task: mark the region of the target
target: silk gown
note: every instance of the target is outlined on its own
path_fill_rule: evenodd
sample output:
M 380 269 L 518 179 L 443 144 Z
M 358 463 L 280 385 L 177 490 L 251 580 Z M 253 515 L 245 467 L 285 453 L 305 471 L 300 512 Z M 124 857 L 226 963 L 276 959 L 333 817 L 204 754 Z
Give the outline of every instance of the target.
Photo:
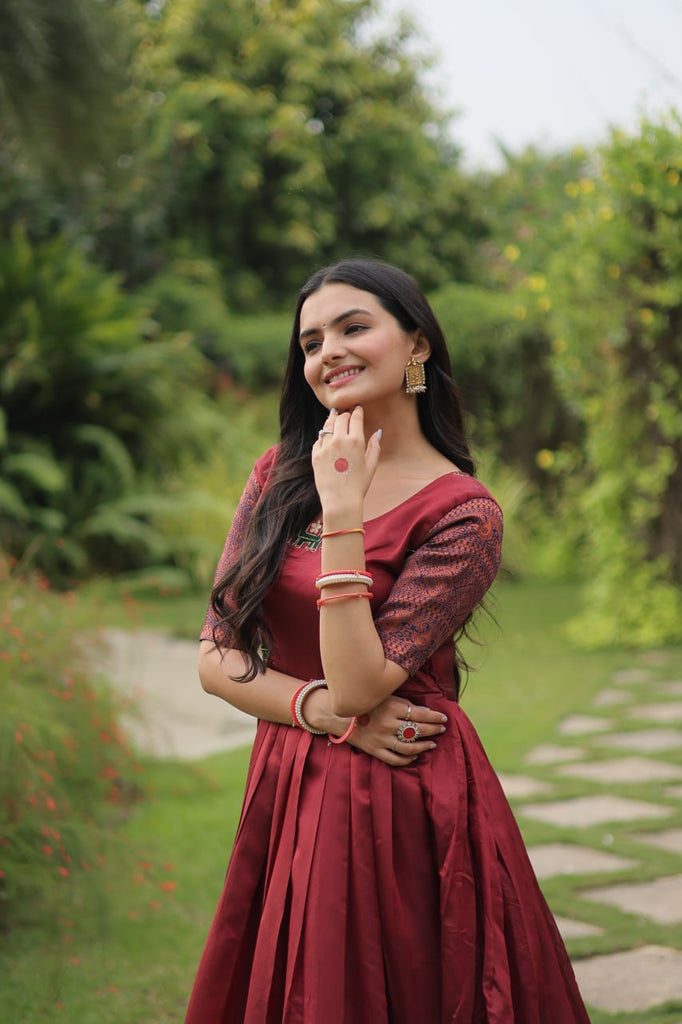
M 188 1024 L 589 1024 L 564 945 L 540 891 L 511 810 L 471 723 L 454 698 L 452 636 L 492 583 L 499 563 L 502 527 L 501 510 L 481 484 L 465 474 L 450 473 L 435 480 L 389 512 L 365 523 L 366 565 L 373 578 L 373 617 L 387 657 L 411 673 L 398 693 L 407 703 L 426 705 L 447 715 L 447 728 L 433 749 L 408 767 L 393 768 L 345 743 L 340 746 L 291 726 L 259 721 L 248 773 L 243 807 L 221 899 L 207 939 L 187 1013 Z M 263 608 L 273 640 L 268 665 L 303 681 L 322 676 L 315 580 L 320 570 L 320 525 L 314 522 L 296 538 Z M 277 452 L 273 448 L 256 463 L 235 516 L 216 575 L 238 551 L 247 518 L 257 502 Z M 201 638 L 212 639 L 216 618 L 209 609 Z M 215 638 L 228 647 L 231 638 L 219 629 Z

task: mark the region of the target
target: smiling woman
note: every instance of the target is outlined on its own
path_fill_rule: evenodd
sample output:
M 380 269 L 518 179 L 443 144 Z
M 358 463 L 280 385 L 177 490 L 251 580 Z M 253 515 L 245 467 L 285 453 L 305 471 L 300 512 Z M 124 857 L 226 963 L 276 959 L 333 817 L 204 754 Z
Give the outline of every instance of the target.
M 377 261 L 349 260 L 315 274 L 299 294 L 282 394 L 280 444 L 259 459 L 250 477 L 220 561 L 202 637 L 199 672 L 204 688 L 259 719 L 242 814 L 220 903 L 207 941 L 187 1014 L 187 1024 L 368 1024 L 459 1023 L 588 1024 L 565 949 L 538 886 L 504 793 L 458 700 L 461 661 L 457 644 L 500 564 L 501 509 L 474 475 L 443 335 L 425 298 L 407 274 Z M 425 392 L 405 385 L 406 366 L 423 365 Z

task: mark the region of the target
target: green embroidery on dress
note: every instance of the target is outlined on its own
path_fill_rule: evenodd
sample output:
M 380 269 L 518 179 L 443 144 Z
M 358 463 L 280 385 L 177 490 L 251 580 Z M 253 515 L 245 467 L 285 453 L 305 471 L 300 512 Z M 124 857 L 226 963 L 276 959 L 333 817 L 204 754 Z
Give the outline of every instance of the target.
M 315 551 L 319 549 L 322 539 L 322 523 L 314 519 L 306 528 L 301 530 L 293 542 L 293 546 L 311 551 Z

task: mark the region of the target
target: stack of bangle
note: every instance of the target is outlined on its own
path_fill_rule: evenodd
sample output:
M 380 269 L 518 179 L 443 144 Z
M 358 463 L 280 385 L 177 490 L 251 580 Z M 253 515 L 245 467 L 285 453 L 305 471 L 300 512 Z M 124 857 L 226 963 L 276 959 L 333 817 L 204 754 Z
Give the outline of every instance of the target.
M 328 586 L 349 583 L 359 583 L 369 587 L 373 584 L 373 577 L 364 570 L 350 569 L 342 569 L 321 574 L 315 581 L 316 587 L 321 590 Z M 317 604 L 318 610 L 326 604 L 335 601 L 359 598 L 371 599 L 374 595 L 370 590 L 362 592 L 343 593 L 318 599 Z
M 293 694 L 291 703 L 292 723 L 293 727 L 299 727 L 315 735 L 324 735 L 326 731 L 313 729 L 307 722 L 303 716 L 302 712 L 303 702 L 310 692 L 318 688 L 327 688 L 326 680 L 322 679 L 306 682 Z
M 303 703 L 309 693 L 318 688 L 327 688 L 326 679 L 317 679 L 303 684 L 293 694 L 291 703 L 292 721 L 292 726 L 301 728 L 315 735 L 325 735 L 325 730 L 316 730 L 308 724 L 302 713 Z M 357 724 L 357 717 L 353 717 L 345 733 L 340 737 L 336 737 L 327 732 L 329 743 L 340 744 L 346 741 L 353 731 Z

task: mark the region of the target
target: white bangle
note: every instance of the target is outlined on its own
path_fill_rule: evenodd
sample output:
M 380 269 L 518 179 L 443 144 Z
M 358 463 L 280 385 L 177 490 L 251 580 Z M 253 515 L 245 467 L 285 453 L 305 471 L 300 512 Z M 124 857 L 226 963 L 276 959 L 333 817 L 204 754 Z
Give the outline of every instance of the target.
M 347 583 L 359 583 L 367 586 L 371 586 L 373 582 L 372 576 L 361 571 L 340 571 L 327 573 L 318 576 L 315 582 L 316 587 L 321 590 L 328 585 Z
M 316 730 L 309 725 L 303 716 L 302 711 L 303 702 L 309 693 L 318 688 L 327 688 L 327 684 L 325 679 L 312 680 L 301 687 L 296 696 L 293 707 L 293 714 L 296 724 L 303 729 L 315 735 L 326 735 L 326 730 Z

